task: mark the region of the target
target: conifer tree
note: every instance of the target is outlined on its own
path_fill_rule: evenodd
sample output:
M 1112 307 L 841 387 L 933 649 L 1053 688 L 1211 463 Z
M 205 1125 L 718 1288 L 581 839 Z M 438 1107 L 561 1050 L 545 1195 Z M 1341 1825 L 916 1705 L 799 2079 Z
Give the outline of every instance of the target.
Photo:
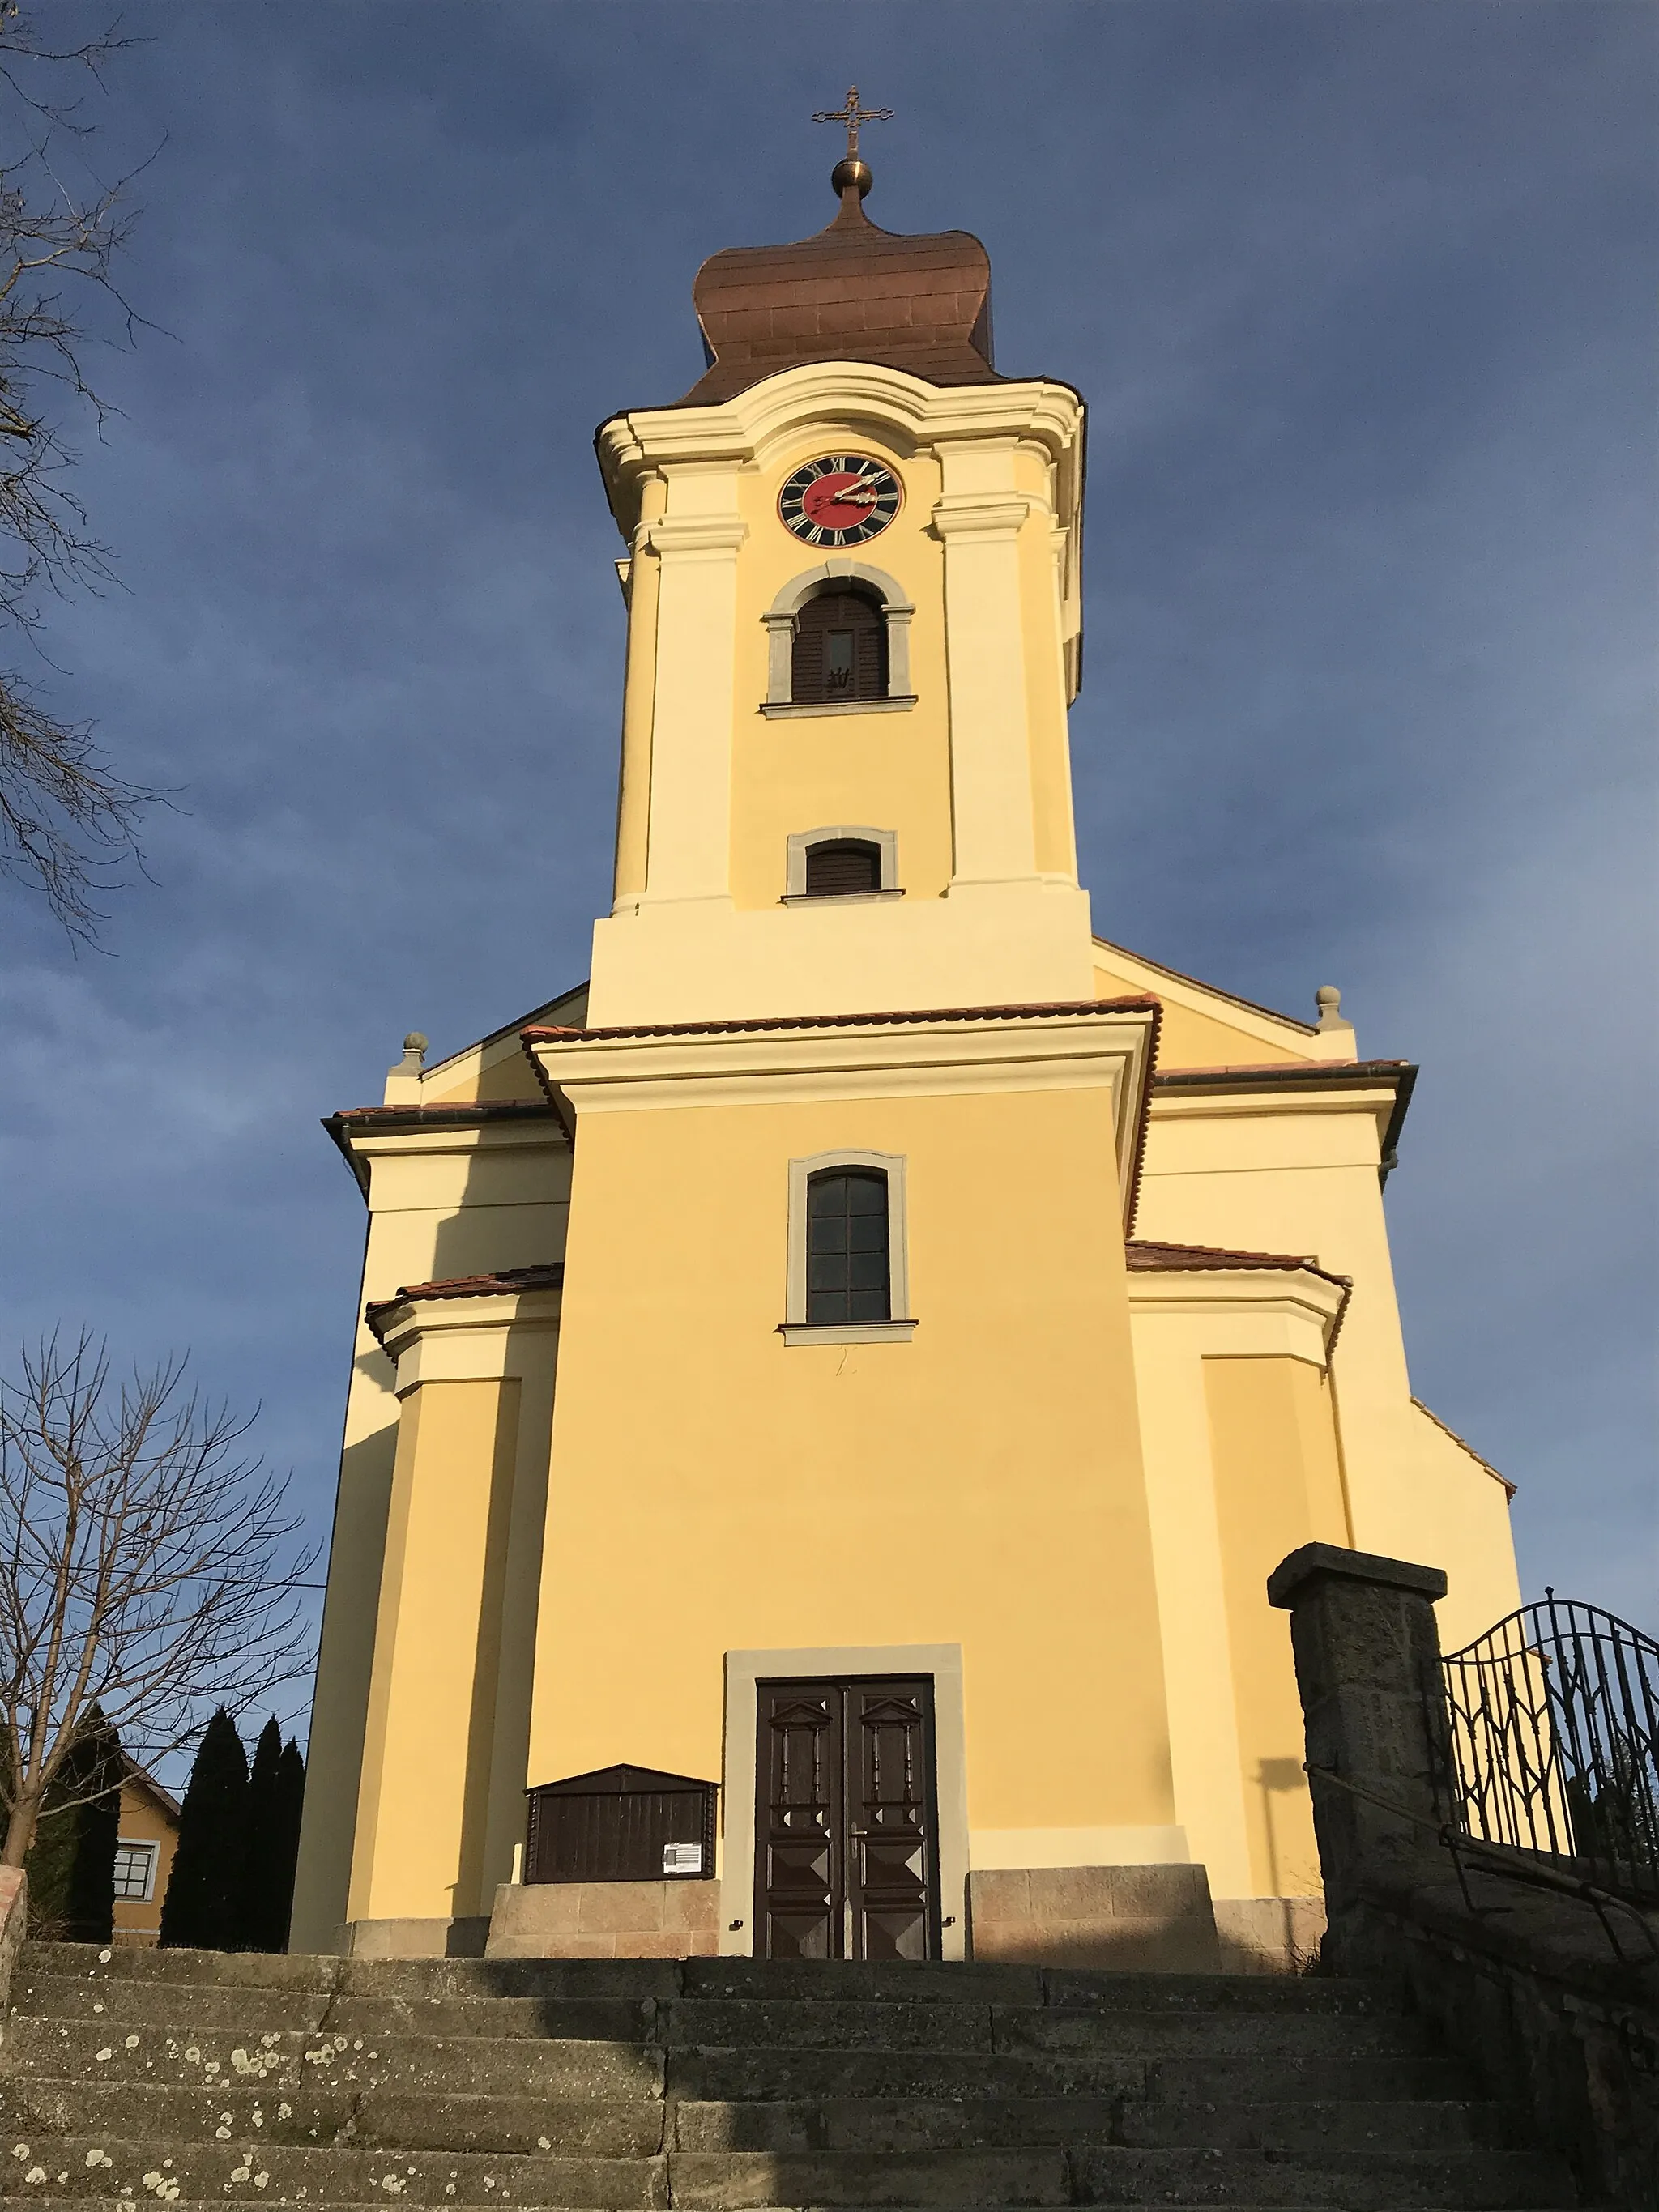
M 247 1794 L 246 1844 L 243 1854 L 234 1948 L 276 1953 L 285 1948 L 292 1887 L 283 1801 L 283 1738 L 275 1717 L 267 1722 L 258 1738 L 251 1767 Z
M 120 1786 L 124 1764 L 117 1735 L 95 1705 L 88 1710 L 87 1724 L 59 1768 L 27 1860 L 29 1929 L 37 1938 L 107 1943 L 112 1932 L 114 1862 L 119 1826 Z
M 282 1899 L 280 1948 L 287 1948 L 299 1851 L 306 1781 L 306 1762 L 295 1740 L 290 1737 L 283 1750 L 279 1771 L 278 1808 L 284 1844 L 280 1893 Z
M 179 1838 L 161 1916 L 160 1944 L 223 1950 L 238 1947 L 243 1857 L 247 1838 L 248 1766 L 245 1750 L 231 1715 L 221 1705 L 204 1729 L 182 1804 Z

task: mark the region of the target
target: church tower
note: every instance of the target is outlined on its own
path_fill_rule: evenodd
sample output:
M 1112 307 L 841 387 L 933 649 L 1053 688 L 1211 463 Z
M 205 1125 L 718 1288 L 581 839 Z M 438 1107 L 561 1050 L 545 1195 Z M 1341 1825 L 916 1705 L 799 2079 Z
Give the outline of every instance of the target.
M 1312 1024 L 1271 1012 L 1095 938 L 1076 866 L 1066 710 L 1080 679 L 1084 404 L 1072 387 L 994 366 L 988 255 L 967 234 L 900 237 L 867 219 L 870 171 L 849 145 L 830 226 L 798 244 L 716 253 L 696 279 L 708 370 L 680 401 L 613 416 L 596 439 L 628 609 L 614 902 L 595 927 L 590 981 L 430 1068 L 414 1036 L 380 1104 L 330 1117 L 371 1214 L 313 1732 L 295 1948 L 1022 1960 L 1169 1966 L 1286 1961 L 1317 1926 L 1318 1881 L 1287 1632 L 1263 1585 L 1281 1557 L 1316 1539 L 1447 1566 L 1449 1636 L 1475 1632 L 1515 1602 L 1506 1485 L 1411 1397 L 1382 1206 L 1415 1069 L 1363 1059 L 1332 991 Z
M 676 405 L 613 417 L 596 441 L 607 491 L 629 553 L 622 568 L 629 614 L 615 907 L 596 930 L 590 1020 L 608 1024 L 1085 998 L 1092 992 L 1088 901 L 1078 885 L 1066 714 L 1079 678 L 1084 407 L 1069 386 L 1000 377 L 991 360 L 990 265 L 980 241 L 964 234 L 896 238 L 872 226 L 862 209 L 871 171 L 854 157 L 836 168 L 841 210 L 826 231 L 794 246 L 720 252 L 700 271 L 694 295 L 711 365 Z M 828 895 L 812 888 L 833 867 L 864 888 Z

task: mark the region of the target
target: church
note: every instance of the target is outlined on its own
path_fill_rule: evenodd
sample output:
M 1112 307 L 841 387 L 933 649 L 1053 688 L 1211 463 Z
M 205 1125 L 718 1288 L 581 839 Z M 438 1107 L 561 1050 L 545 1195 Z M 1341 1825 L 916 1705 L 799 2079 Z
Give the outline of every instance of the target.
M 1383 1208 L 1416 1069 L 1363 1056 L 1334 988 L 1310 994 L 1311 1021 L 1261 1007 L 1095 936 L 1074 843 L 1067 709 L 1081 683 L 1085 403 L 1068 384 L 994 366 L 988 254 L 969 234 L 894 234 L 869 220 L 854 96 L 830 225 L 801 242 L 714 253 L 693 288 L 708 368 L 682 398 L 612 416 L 595 440 L 627 611 L 613 903 L 594 927 L 589 978 L 434 1066 L 412 1035 L 383 1097 L 325 1123 L 362 1194 L 368 1232 L 315 1697 L 293 1948 L 362 1955 L 744 1956 L 1292 1967 L 1318 1935 L 1319 1880 L 1286 1618 L 1266 1602 L 1268 1571 L 1313 1539 L 1445 1568 L 1442 1641 L 1454 1648 L 1518 1603 L 1506 1481 L 1412 1395 Z

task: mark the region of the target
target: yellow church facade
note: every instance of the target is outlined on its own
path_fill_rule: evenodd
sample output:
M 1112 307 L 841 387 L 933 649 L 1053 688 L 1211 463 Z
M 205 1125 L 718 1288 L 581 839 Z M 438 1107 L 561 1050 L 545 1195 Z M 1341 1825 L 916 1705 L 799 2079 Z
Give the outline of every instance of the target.
M 430 1068 L 413 1040 L 379 1104 L 330 1119 L 368 1208 L 368 1232 L 313 1729 L 294 1948 L 1041 1959 L 1140 1962 L 1131 1939 L 1193 1913 L 1261 1948 L 1319 1893 L 1288 1632 L 1263 1583 L 1285 1553 L 1313 1539 L 1443 1565 L 1443 1636 L 1455 1646 L 1518 1602 L 1505 1483 L 1412 1397 L 1382 1194 L 1415 1071 L 1364 1058 L 1328 992 L 1314 1024 L 1261 1009 L 1095 938 L 1075 854 L 1066 711 L 1080 680 L 1085 405 L 1068 386 L 995 373 L 984 250 L 962 234 L 898 239 L 865 218 L 867 169 L 845 162 L 829 230 L 793 246 L 716 255 L 696 285 L 710 369 L 682 403 L 617 415 L 597 437 L 628 610 L 614 905 L 596 926 L 589 981 Z M 659 1862 L 574 1856 L 544 1881 L 526 1848 L 526 1790 L 586 1777 L 594 1814 L 611 1770 L 711 1788 L 713 1845 L 667 1844 Z

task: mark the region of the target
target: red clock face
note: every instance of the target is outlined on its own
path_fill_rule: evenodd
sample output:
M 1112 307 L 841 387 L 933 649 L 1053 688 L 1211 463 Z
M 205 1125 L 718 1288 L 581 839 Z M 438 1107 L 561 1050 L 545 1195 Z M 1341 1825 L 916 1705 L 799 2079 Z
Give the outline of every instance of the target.
M 878 460 L 854 454 L 840 454 L 816 459 L 796 470 L 784 483 L 779 496 L 779 515 L 786 528 L 805 543 L 835 547 L 862 544 L 887 526 L 897 512 L 902 499 L 902 487 L 893 471 Z

